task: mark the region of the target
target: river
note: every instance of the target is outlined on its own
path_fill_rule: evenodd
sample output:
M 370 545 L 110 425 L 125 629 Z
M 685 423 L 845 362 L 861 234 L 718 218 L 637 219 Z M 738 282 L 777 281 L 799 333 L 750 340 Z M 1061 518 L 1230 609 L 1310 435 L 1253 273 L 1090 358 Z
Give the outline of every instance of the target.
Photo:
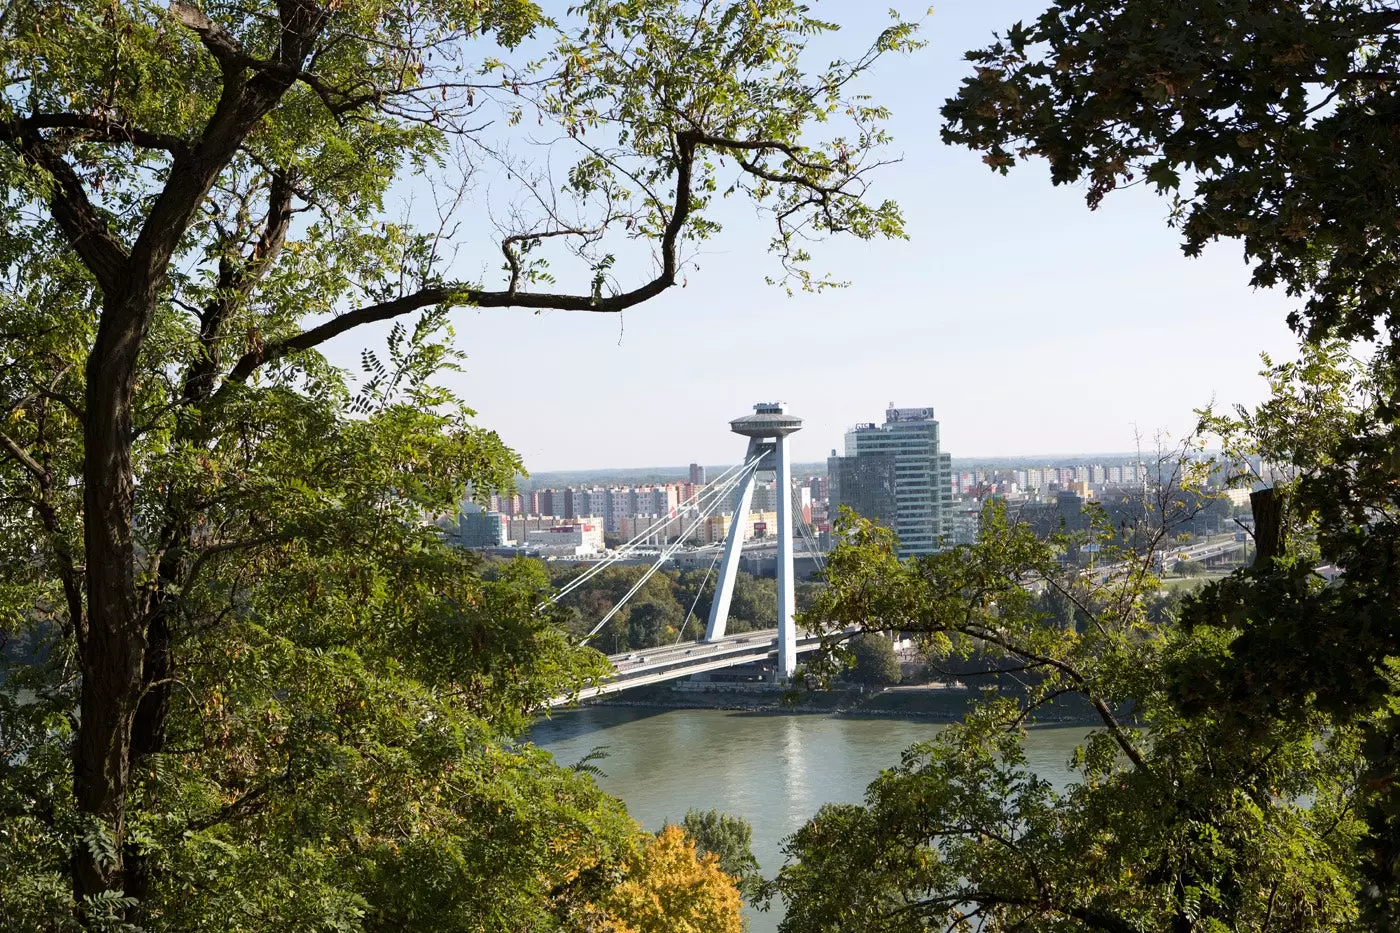
M 905 747 L 932 737 L 943 726 L 929 721 L 806 714 L 782 715 L 711 710 L 658 710 L 611 707 L 592 707 L 559 713 L 535 726 L 530 737 L 564 765 L 572 765 L 598 746 L 607 746 L 607 758 L 597 763 L 603 771 L 598 785 L 623 801 L 636 819 L 653 832 L 666 822 L 680 822 L 688 808 L 715 809 L 747 819 L 753 827 L 753 850 L 767 878 L 782 866 L 781 842 L 827 802 L 860 802 L 867 785 L 884 769 L 897 764 Z M 1069 781 L 1068 758 L 1089 730 L 1082 726 L 1049 726 L 1032 729 L 1025 747 L 1032 770 L 1058 786 Z M 751 933 L 773 933 L 782 914 L 779 905 L 766 914 L 748 910 Z

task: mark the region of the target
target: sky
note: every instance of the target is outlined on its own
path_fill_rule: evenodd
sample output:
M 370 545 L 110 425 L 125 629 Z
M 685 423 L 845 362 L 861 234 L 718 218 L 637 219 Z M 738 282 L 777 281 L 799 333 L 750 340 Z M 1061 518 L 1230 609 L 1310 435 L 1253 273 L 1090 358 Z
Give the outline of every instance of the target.
M 706 245 L 682 287 L 620 315 L 464 309 L 452 314 L 458 345 L 468 356 L 452 387 L 477 411 L 479 424 L 498 431 L 535 471 L 735 462 L 745 444 L 726 424 L 762 401 L 783 399 L 805 424 L 791 442 L 796 461 L 823 460 L 852 423 L 883 420 L 885 406 L 935 408 L 945 449 L 958 458 L 1133 450 L 1140 435 L 1188 432 L 1203 404 L 1256 403 L 1264 392 L 1259 353 L 1292 357 L 1296 343 L 1283 322 L 1297 302 L 1280 292 L 1253 291 L 1238 242 L 1221 242 L 1199 259 L 1186 259 L 1166 221 L 1168 203 L 1142 187 L 1116 192 L 1096 211 L 1086 209 L 1082 189 L 1053 187 L 1042 165 L 1024 163 L 1005 177 L 992 173 L 974 152 L 941 144 L 939 107 L 970 69 L 961 56 L 1019 18 L 1030 19 L 1043 9 L 1045 0 L 947 0 L 923 21 L 928 47 L 907 58 L 886 58 L 861 88 L 892 108 L 893 153 L 903 160 L 880 174 L 874 196 L 896 198 L 905 212 L 908 241 L 834 240 L 814 251 L 818 268 L 852 284 L 846 289 L 790 297 L 763 281 L 778 268 L 764 250 L 771 232 L 763 220 L 735 206 L 725 212 L 726 229 Z M 886 24 L 883 5 L 833 0 L 814 4 L 814 13 L 843 25 L 836 46 L 854 55 Z M 326 349 L 334 360 L 352 366 L 363 340 L 344 338 Z M 921 15 L 916 6 L 899 8 L 908 19 Z

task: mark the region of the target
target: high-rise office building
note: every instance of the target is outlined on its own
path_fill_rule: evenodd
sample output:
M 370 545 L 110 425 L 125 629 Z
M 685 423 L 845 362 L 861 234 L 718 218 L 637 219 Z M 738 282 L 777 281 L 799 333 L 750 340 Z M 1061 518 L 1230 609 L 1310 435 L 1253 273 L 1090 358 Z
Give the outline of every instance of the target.
M 689 467 L 689 482 L 694 485 L 701 486 L 705 485 L 706 479 L 705 467 L 697 463 L 691 463 Z
M 897 408 L 888 408 L 884 425 L 861 424 L 846 433 L 844 456 L 832 456 L 828 462 L 832 511 L 843 504 L 861 515 L 890 527 L 898 536 L 901 556 L 931 554 L 944 547 L 953 502 L 951 456 L 940 451 L 939 425 L 932 408 Z

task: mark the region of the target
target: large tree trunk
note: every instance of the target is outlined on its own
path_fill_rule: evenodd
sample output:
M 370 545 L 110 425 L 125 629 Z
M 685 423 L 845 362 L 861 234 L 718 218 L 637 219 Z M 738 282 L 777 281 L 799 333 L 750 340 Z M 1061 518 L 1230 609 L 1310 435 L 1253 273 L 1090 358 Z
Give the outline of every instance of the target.
M 100 823 L 112 842 L 105 857 L 80 841 L 74 852 L 74 893 L 78 898 L 124 887 L 122 848 L 124 842 L 132 723 L 141 693 L 145 641 L 136 595 L 133 525 L 134 486 L 131 455 L 134 379 L 136 360 L 154 296 L 138 295 L 108 301 L 87 366 L 84 472 L 87 615 L 79 634 L 79 658 L 82 674 L 80 716 L 74 760 L 75 798 L 80 816 Z
M 161 590 L 157 593 L 146 630 L 141 692 L 131 728 L 130 761 L 136 767 L 146 756 L 164 751 L 172 694 L 172 677 L 174 673 L 174 617 L 179 610 L 168 584 L 174 582 L 176 559 L 162 559 L 159 573 Z M 126 875 L 125 892 L 138 903 L 134 919 L 139 923 L 143 915 L 143 906 L 150 894 L 154 882 L 148 857 L 129 845 L 123 853 Z
M 1254 534 L 1256 554 L 1252 569 L 1267 572 L 1275 559 L 1283 555 L 1286 546 L 1285 537 L 1285 512 L 1286 502 L 1284 494 L 1276 488 L 1266 488 L 1251 493 L 1251 508 L 1255 523 Z

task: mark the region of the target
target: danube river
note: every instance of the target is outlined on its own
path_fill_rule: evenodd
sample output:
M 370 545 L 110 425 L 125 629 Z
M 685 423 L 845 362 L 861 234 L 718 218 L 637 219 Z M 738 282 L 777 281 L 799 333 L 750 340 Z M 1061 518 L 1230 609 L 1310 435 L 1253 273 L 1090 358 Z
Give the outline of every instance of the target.
M 827 802 L 860 802 L 867 785 L 884 769 L 897 764 L 905 747 L 932 737 L 942 726 L 929 721 L 802 714 L 772 714 L 703 710 L 657 710 L 609 707 L 560 712 L 532 729 L 532 739 L 564 765 L 573 765 L 596 747 L 606 746 L 607 758 L 597 763 L 605 773 L 597 783 L 625 802 L 632 815 L 651 831 L 668 821 L 680 822 L 688 808 L 716 809 L 747 819 L 753 826 L 755 855 L 768 878 L 782 865 L 781 842 Z M 1060 785 L 1070 779 L 1067 761 L 1088 730 L 1082 726 L 1033 728 L 1025 747 L 1033 771 Z M 766 914 L 750 911 L 750 933 L 776 931 L 780 908 Z

